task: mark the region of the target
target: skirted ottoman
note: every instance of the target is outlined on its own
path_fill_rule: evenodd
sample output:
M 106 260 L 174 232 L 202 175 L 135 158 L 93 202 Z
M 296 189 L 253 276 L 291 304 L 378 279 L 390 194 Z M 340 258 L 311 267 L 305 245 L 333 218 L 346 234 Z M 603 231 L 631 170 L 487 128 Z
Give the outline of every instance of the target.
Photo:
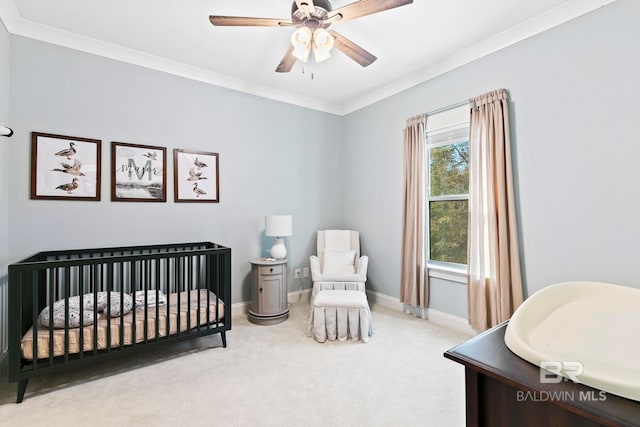
M 332 341 L 344 341 L 350 338 L 354 341 L 368 342 L 373 332 L 370 308 L 365 292 L 354 290 L 328 290 L 318 292 L 312 301 L 310 317 L 310 333 L 317 342 L 324 342 L 328 339 Z

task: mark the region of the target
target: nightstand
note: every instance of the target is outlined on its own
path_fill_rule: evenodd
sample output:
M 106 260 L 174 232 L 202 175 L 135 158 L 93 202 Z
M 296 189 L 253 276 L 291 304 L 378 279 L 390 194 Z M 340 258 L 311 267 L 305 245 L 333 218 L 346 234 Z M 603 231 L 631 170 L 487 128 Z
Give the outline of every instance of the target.
M 271 325 L 281 323 L 289 317 L 288 302 L 287 271 L 288 259 L 268 261 L 263 258 L 258 258 L 251 261 L 252 269 L 251 275 L 252 285 L 252 298 L 248 318 L 253 323 L 263 325 Z

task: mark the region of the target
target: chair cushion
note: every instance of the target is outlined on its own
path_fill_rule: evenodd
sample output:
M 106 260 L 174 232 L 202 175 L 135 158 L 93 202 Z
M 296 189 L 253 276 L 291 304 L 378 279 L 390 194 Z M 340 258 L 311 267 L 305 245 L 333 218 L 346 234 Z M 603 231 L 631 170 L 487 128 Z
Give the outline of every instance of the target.
M 368 301 L 365 292 L 354 290 L 336 290 L 334 291 L 322 291 L 317 294 L 313 302 L 313 307 L 336 307 L 357 308 L 368 307 Z
M 318 293 L 313 301 L 313 306 L 310 312 L 309 323 L 309 332 L 317 342 L 334 341 L 345 341 L 350 337 L 355 341 L 368 342 L 373 332 L 371 314 L 365 292 L 353 290 L 326 290 Z
M 356 251 L 354 250 L 342 251 L 325 248 L 324 251 L 324 257 L 323 274 L 355 274 L 355 259 Z
M 351 230 L 324 230 L 324 247 L 335 250 L 347 250 L 356 249 L 351 246 Z

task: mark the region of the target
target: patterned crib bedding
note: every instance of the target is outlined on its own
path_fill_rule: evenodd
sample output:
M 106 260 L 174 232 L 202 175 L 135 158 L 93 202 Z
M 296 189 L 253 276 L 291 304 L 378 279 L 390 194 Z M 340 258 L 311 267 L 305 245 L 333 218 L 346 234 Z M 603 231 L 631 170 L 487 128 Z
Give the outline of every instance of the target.
M 97 330 L 97 350 L 107 349 L 108 337 L 108 332 L 110 328 L 110 348 L 119 347 L 122 341 L 124 345 L 130 345 L 134 343 L 134 315 L 135 317 L 135 343 L 156 339 L 156 329 L 160 338 L 210 323 L 219 322 L 224 318 L 224 302 L 219 300 L 216 308 L 216 294 L 205 289 L 200 289 L 171 294 L 167 295 L 168 305 L 161 305 L 157 307 L 158 315 L 156 319 L 156 306 L 137 306 L 135 311 L 130 312 L 122 317 L 112 317 L 108 321 L 106 314 L 101 314 L 96 325 L 83 326 L 82 331 L 83 351 L 94 351 L 94 330 Z M 65 354 L 65 337 L 68 332 L 68 354 L 75 354 L 80 352 L 81 339 L 81 327 L 65 329 L 53 329 L 53 356 L 60 356 Z M 36 332 L 37 346 L 37 358 L 41 359 L 50 357 L 50 329 L 38 323 Z M 34 352 L 34 334 L 33 326 L 23 336 L 21 344 L 22 357 L 32 361 Z M 207 293 L 209 297 L 209 303 L 207 308 Z M 145 329 L 145 308 L 147 320 Z M 123 333 L 121 337 L 121 320 Z M 210 316 L 207 320 L 207 310 Z M 169 325 L 167 329 L 167 318 Z

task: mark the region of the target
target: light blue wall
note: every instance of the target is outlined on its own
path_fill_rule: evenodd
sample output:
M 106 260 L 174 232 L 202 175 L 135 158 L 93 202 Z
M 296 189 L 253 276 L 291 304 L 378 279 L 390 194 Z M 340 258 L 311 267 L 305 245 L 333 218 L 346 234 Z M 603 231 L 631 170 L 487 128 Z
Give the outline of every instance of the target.
M 490 90 L 504 87 L 509 90 L 518 216 L 520 220 L 522 261 L 527 295 L 556 282 L 572 280 L 596 280 L 640 287 L 637 243 L 640 239 L 638 184 L 640 180 L 640 147 L 637 123 L 640 116 L 640 55 L 640 1 L 620 0 L 607 6 L 438 77 L 347 116 L 344 134 L 346 155 L 345 222 L 361 230 L 371 266 L 371 282 L 377 291 L 393 297 L 399 297 L 403 165 L 402 130 L 408 117 L 456 103 Z M 436 281 L 431 297 L 432 307 L 458 315 L 466 313 L 466 288 L 458 286 L 442 292 L 442 281 Z
M 343 215 L 341 188 L 342 172 L 335 162 L 335 153 L 342 149 L 342 117 L 335 116 L 237 92 L 22 37 L 12 36 L 11 81 L 11 114 L 15 134 L 12 140 L 10 209 L 9 213 L 11 260 L 15 261 L 41 250 L 179 242 L 214 241 L 232 248 L 232 299 L 234 303 L 250 300 L 249 260 L 267 254 L 272 241 L 263 237 L 264 215 L 278 213 L 293 214 L 295 234 L 287 239 L 291 266 L 307 265 L 318 228 L 340 226 Z M 102 139 L 102 202 L 29 200 L 30 135 L 33 131 Z M 166 146 L 169 159 L 167 203 L 110 202 L 110 141 Z M 174 148 L 219 152 L 220 166 L 220 204 L 173 203 L 172 152 Z M 290 273 L 289 287 L 292 291 L 300 286 Z
M 455 103 L 503 86 L 510 90 L 513 146 L 526 290 L 528 294 L 555 282 L 578 279 L 603 280 L 640 287 L 635 266 L 635 244 L 640 236 L 637 218 L 640 204 L 634 194 L 639 175 L 640 146 L 634 124 L 640 115 L 638 40 L 640 36 L 640 1 L 620 0 L 610 5 L 410 89 L 342 118 L 249 95 L 0 32 L 0 113 L 9 117 L 16 134 L 11 140 L 10 156 L 1 144 L 0 231 L 4 238 L 0 244 L 0 267 L 40 250 L 129 244 L 211 240 L 233 247 L 233 302 L 249 301 L 249 259 L 265 254 L 270 242 L 262 236 L 264 214 L 287 213 L 294 215 L 294 236 L 287 239 L 292 267 L 306 265 L 315 245 L 315 229 L 347 226 L 361 231 L 363 252 L 370 256 L 369 287 L 393 298 L 399 297 L 400 236 L 402 201 L 402 130 L 407 117 Z M 167 204 L 109 202 L 109 143 L 114 140 L 126 142 L 220 152 L 221 203 L 207 205 L 173 204 L 170 169 Z M 102 139 L 103 143 L 102 202 L 29 201 L 29 135 L 33 130 Z M 466 287 L 433 280 L 431 307 L 462 317 L 466 314 Z M 9 84 L 6 69 L 11 58 L 10 105 L 6 102 Z M 299 287 L 290 274 L 290 291 Z
M 13 138 L 0 137 L 0 324 L 7 325 L 7 267 L 9 263 L 9 241 L 8 237 L 9 223 L 9 175 L 10 153 L 10 143 L 13 142 Z M 11 126 L 9 110 L 10 84 L 9 66 L 10 60 L 10 48 L 9 35 L 2 23 L 0 23 L 0 124 L 5 124 Z M 1 327 L 0 332 L 0 360 L 7 345 L 6 327 Z M 0 364 L 0 373 L 3 368 Z

